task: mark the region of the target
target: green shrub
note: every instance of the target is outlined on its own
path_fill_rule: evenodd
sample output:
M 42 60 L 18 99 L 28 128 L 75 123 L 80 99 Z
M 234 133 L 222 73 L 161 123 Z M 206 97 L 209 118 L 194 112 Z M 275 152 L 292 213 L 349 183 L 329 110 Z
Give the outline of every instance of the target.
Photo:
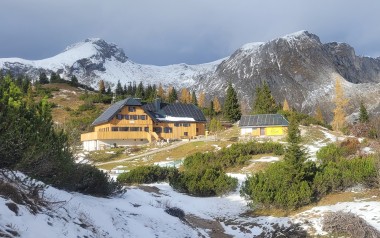
M 241 194 L 246 197 L 252 200 L 251 205 L 255 206 L 257 204 L 263 205 L 265 207 L 274 207 L 288 209 L 296 208 L 310 203 L 313 199 L 313 192 L 308 181 L 304 179 L 297 179 L 289 172 L 289 168 L 285 162 L 276 162 L 278 163 L 271 164 L 265 172 L 260 172 L 249 177 L 247 179 L 242 185 Z
M 121 187 L 118 183 L 111 181 L 111 180 L 108 174 L 100 170 L 93 166 L 85 164 L 76 164 L 73 175 L 71 178 L 70 185 L 71 190 L 86 194 L 90 194 L 96 196 L 107 196 L 114 193 L 116 191 L 121 191 Z
M 196 196 L 203 196 L 201 197 L 210 196 L 218 196 L 227 193 L 236 189 L 238 183 L 237 179 L 226 175 L 222 170 L 215 168 L 209 168 L 201 171 L 195 170 L 185 171 L 181 173 L 174 173 L 174 176 L 170 178 L 170 185 L 175 189 L 181 192 L 187 193 Z
M 323 164 L 327 164 L 330 162 L 335 162 L 340 158 L 341 158 L 343 154 L 343 151 L 340 147 L 333 143 L 332 143 L 322 147 L 316 154 L 318 161 Z
M 120 174 L 117 178 L 117 181 L 122 183 L 129 184 L 134 184 L 151 183 L 163 181 L 168 181 L 171 176 L 173 176 L 173 174 L 177 172 L 177 169 L 172 167 L 161 167 L 157 165 L 152 165 L 154 166 L 140 166 L 128 172 Z

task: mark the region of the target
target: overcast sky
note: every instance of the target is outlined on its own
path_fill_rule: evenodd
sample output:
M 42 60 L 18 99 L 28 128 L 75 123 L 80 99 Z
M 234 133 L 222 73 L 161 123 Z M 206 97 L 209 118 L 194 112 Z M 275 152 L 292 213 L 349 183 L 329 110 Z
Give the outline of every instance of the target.
M 0 58 L 9 57 L 19 57 L 29 59 L 41 59 L 53 56 L 61 52 L 69 45 L 87 38 L 98 37 L 121 47 L 132 61 L 145 64 L 164 65 L 178 63 L 198 64 L 213 61 L 229 55 L 242 45 L 249 42 L 266 41 L 300 30 L 306 30 L 319 36 L 322 42 L 338 41 L 347 43 L 354 47 L 358 55 L 380 57 L 380 1 L 372 0 L 353 1 L 341 0 L 289 0 L 285 1 L 275 0 L 113 0 L 66 0 L 62 1 L 42 0 L 1 0 L 0 11 Z

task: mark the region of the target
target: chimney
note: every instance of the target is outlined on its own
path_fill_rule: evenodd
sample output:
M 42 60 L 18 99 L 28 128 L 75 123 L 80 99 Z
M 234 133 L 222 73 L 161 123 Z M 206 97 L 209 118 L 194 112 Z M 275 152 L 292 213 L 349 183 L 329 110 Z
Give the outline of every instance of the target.
M 156 98 L 154 101 L 154 104 L 156 112 L 158 112 L 161 108 L 161 99 L 160 98 Z

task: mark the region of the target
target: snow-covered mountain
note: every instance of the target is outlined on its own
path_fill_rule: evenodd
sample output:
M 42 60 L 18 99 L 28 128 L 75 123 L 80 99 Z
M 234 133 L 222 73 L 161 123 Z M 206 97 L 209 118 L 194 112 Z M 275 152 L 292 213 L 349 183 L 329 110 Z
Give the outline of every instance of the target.
M 142 81 L 145 85 L 162 83 L 164 87 L 173 86 L 177 88 L 186 87 L 199 91 L 206 91 L 209 99 L 215 96 L 224 98 L 227 83 L 231 81 L 237 91 L 245 111 L 249 113 L 255 93 L 255 88 L 266 81 L 271 89 L 277 102 L 283 102 L 286 97 L 290 106 L 307 113 L 313 113 L 317 105 L 321 107 L 327 120 L 332 118 L 334 87 L 336 78 L 342 78 L 345 92 L 351 101 L 348 110 L 349 114 L 356 112 L 360 101 L 364 101 L 371 112 L 380 112 L 380 100 L 378 96 L 380 92 L 380 58 L 374 58 L 357 56 L 353 48 L 346 43 L 321 43 L 319 37 L 306 31 L 300 31 L 266 42 L 249 43 L 239 48 L 229 57 L 209 63 L 196 65 L 179 64 L 164 66 L 145 65 L 136 63 L 129 59 L 122 50 L 114 44 L 108 43 L 101 39 L 88 39 L 68 47 L 65 51 L 53 57 L 47 59 L 32 61 L 16 58 L 6 58 L 0 59 L 0 69 L 8 70 L 15 75 L 23 73 L 33 78 L 37 78 L 40 72 L 57 72 L 68 79 L 71 75 L 76 75 L 81 82 L 97 88 L 98 80 L 103 79 L 113 87 L 119 79 L 122 84 Z
M 177 87 L 189 87 L 194 84 L 194 79 L 200 74 L 205 74 L 215 71 L 216 66 L 221 62 L 219 61 L 197 65 L 178 64 L 165 66 L 144 65 L 133 62 L 126 56 L 123 50 L 116 45 L 97 38 L 92 38 L 72 45 L 66 48 L 62 53 L 47 59 L 31 61 L 18 58 L 4 58 L 0 59 L 0 68 L 11 71 L 14 74 L 25 74 L 35 79 L 39 76 L 40 72 L 47 72 L 48 76 L 52 71 L 60 73 L 63 78 L 68 78 L 74 75 L 83 83 L 84 83 L 97 89 L 99 80 L 104 80 L 112 86 L 116 85 L 118 79 L 123 84 L 127 84 L 134 81 L 138 83 L 141 81 L 145 84 L 156 84 L 161 83 L 165 86 L 171 85 Z
M 263 43 L 253 43 L 247 44 L 238 49 L 227 59 L 222 62 L 213 74 L 201 81 L 197 81 L 195 86 L 196 90 L 205 90 L 219 96 L 226 88 L 227 83 L 231 81 L 249 112 L 255 92 L 256 87 L 260 86 L 263 82 L 267 82 L 277 102 L 283 102 L 285 97 L 292 107 L 307 113 L 313 113 L 318 105 L 322 108 L 327 119 L 332 117 L 334 90 L 336 78 L 342 79 L 346 96 L 351 100 L 348 110 L 349 115 L 356 111 L 361 100 L 373 111 L 379 111 L 380 99 L 377 95 L 380 91 L 380 59 L 357 56 L 353 48 L 346 43 L 321 43 L 319 37 L 306 31 L 301 31 Z

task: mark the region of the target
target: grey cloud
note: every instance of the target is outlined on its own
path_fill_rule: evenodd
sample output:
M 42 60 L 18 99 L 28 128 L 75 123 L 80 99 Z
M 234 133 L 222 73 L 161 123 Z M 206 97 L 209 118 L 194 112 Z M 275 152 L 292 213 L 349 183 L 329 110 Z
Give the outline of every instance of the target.
M 0 41 L 0 57 L 19 57 L 31 59 L 38 59 L 52 56 L 60 52 L 68 45 L 90 37 L 99 37 L 116 44 L 123 48 L 128 56 L 135 62 L 162 65 L 183 62 L 193 64 L 207 62 L 227 56 L 243 44 L 256 41 L 265 41 L 304 29 L 316 34 L 325 42 L 336 41 L 345 42 L 353 46 L 360 55 L 378 56 L 380 49 L 380 28 L 378 28 L 380 3 L 368 0 L 358 2 L 341 0 L 331 1 L 324 0 L 316 1 L 292 0 L 287 1 L 269 0 L 239 0 L 235 1 L 219 0 L 185 0 L 181 1 L 169 0 L 145 0 L 135 1 L 115 0 L 111 1 L 93 0 L 70 0 L 62 1 L 40 0 L 3 0 L 0 21 L 1 34 Z

